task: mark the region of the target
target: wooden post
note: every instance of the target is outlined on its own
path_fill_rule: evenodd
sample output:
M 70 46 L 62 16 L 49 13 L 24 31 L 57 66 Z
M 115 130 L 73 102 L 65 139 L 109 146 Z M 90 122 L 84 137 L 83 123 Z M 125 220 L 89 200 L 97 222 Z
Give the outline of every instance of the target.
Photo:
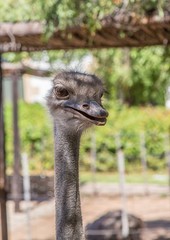
M 2 67 L 2 57 L 0 54 L 0 221 L 1 227 L 0 232 L 1 240 L 6 240 L 8 239 L 7 220 L 7 212 L 6 203 L 7 199 L 6 186 L 6 172 L 5 153 L 5 137 L 4 122 L 3 103 L 3 88 L 2 84 L 3 80 Z
M 166 161 L 168 172 L 168 180 L 169 192 L 169 196 L 170 194 L 170 138 L 169 134 L 166 134 L 165 137 L 165 155 Z
M 13 135 L 14 154 L 14 160 L 13 173 L 12 190 L 12 194 L 15 204 L 15 212 L 19 212 L 20 210 L 20 203 L 19 205 L 21 198 L 22 180 L 21 177 L 21 167 L 20 148 L 19 130 L 18 123 L 18 75 L 16 71 L 15 71 L 12 76 L 12 81 L 13 99 L 13 129 L 14 137 Z
M 122 211 L 122 237 L 124 238 L 128 237 L 129 233 L 129 226 L 127 210 L 127 200 L 125 188 L 125 163 L 124 154 L 122 149 L 120 136 L 118 133 L 115 137 L 115 140 L 117 152 L 117 156 L 118 166 L 120 182 L 120 191 L 121 195 Z

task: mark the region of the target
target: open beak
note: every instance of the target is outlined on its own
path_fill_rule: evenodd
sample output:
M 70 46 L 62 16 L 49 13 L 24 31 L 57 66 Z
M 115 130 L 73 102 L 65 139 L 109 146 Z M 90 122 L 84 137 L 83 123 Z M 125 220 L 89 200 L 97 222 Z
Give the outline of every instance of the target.
M 71 112 L 76 113 L 87 119 L 94 124 L 99 125 L 105 125 L 107 117 L 108 117 L 108 112 L 99 104 L 95 101 L 87 101 L 79 103 L 71 101 L 67 101 L 64 103 L 64 107 L 70 109 Z

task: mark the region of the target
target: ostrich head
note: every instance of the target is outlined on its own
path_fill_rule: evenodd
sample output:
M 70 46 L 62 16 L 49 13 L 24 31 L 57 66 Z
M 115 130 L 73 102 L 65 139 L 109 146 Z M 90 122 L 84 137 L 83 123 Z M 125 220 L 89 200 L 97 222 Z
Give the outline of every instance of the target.
M 94 75 L 86 74 L 78 72 L 68 71 L 70 72 L 62 72 L 58 73 L 54 79 L 52 88 L 49 93 L 47 99 L 47 103 L 51 113 L 53 117 L 59 124 L 67 129 L 73 129 L 79 131 L 81 131 L 89 127 L 93 124 L 98 125 L 105 125 L 108 114 L 106 110 L 103 107 L 101 103 L 101 98 L 103 94 L 104 90 L 101 80 Z

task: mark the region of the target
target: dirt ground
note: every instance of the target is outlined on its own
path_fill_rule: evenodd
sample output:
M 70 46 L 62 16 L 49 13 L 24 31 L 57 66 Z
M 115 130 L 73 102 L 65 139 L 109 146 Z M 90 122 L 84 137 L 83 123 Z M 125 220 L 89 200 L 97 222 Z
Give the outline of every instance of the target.
M 14 207 L 12 202 L 8 203 L 9 235 L 9 240 L 54 240 L 54 232 L 55 228 L 54 223 L 54 200 L 49 200 L 51 201 L 38 203 L 32 202 L 30 206 L 30 212 L 29 217 L 23 212 L 14 215 L 13 207 Z M 145 222 L 144 228 L 142 231 L 142 240 L 170 240 L 170 197 L 166 196 L 153 196 L 132 196 L 128 198 L 128 212 L 133 214 L 141 218 Z M 109 211 L 113 210 L 117 210 L 121 208 L 121 202 L 119 197 L 113 197 L 103 196 L 82 196 L 82 207 L 84 226 L 89 223 L 96 219 L 100 216 Z M 26 205 L 22 202 L 22 210 L 26 209 Z M 30 221 L 30 226 L 26 223 Z

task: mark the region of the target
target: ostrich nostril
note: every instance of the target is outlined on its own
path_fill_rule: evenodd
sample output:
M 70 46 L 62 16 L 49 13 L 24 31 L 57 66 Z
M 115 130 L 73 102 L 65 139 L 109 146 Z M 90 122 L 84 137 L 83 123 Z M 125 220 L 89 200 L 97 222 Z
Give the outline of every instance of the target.
M 100 115 L 103 117 L 108 117 L 108 112 L 106 110 L 102 109 L 101 111 L 100 109 Z
M 87 110 L 91 107 L 90 106 L 88 103 L 84 103 L 83 105 L 82 103 L 82 107 Z

